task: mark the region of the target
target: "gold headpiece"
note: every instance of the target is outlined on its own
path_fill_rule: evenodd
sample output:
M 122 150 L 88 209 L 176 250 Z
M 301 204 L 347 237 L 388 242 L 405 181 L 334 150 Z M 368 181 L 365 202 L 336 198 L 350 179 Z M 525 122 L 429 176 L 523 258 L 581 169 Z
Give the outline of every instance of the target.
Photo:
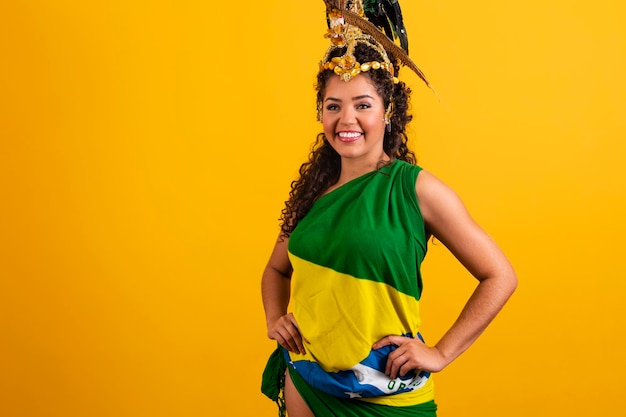
M 320 64 L 320 70 L 332 69 L 343 81 L 347 81 L 362 72 L 380 69 L 389 71 L 394 78 L 394 82 L 399 82 L 395 76 L 394 66 L 388 56 L 389 52 L 402 64 L 410 68 L 429 86 L 428 82 L 422 72 L 408 56 L 408 43 L 398 0 L 324 0 L 327 8 L 328 31 L 325 36 L 330 38 L 331 44 Z M 356 46 L 362 43 L 366 44 L 377 51 L 382 56 L 382 61 L 375 61 L 360 63 L 356 60 L 354 53 Z M 347 48 L 342 56 L 331 57 L 333 51 L 342 48 Z M 401 46 L 396 45 L 393 38 L 399 39 Z M 387 35 L 378 28 L 383 28 Z

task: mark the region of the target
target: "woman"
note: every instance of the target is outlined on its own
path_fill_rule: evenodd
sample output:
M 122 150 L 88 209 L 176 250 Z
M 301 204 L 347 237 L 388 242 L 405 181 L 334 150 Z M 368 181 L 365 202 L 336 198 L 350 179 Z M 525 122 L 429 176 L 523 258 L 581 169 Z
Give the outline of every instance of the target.
M 330 48 L 318 74 L 317 93 L 318 109 L 323 128 L 307 162 L 302 165 L 283 212 L 281 231 L 262 277 L 262 292 L 269 338 L 280 344 L 264 373 L 264 392 L 273 384 L 284 390 L 284 399 L 289 417 L 329 416 L 436 416 L 431 373 L 439 372 L 468 348 L 497 314 L 517 286 L 514 271 L 501 250 L 472 219 L 456 194 L 435 176 L 415 165 L 414 156 L 407 146 L 406 126 L 412 117 L 407 113 L 410 90 L 395 78 L 399 69 L 376 40 L 341 28 L 347 37 Z M 425 343 L 420 335 L 419 301 L 423 282 L 419 270 L 430 236 L 442 242 L 479 282 L 455 323 L 436 344 Z

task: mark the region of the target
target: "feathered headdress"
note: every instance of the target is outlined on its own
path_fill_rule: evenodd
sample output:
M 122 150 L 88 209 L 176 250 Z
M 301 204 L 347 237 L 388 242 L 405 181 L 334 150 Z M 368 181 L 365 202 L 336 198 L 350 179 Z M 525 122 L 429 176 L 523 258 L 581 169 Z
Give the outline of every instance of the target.
M 326 13 L 328 25 L 328 31 L 326 35 L 331 40 L 331 44 L 320 64 L 321 70 L 331 69 L 345 81 L 349 81 L 353 77 L 362 72 L 366 72 L 372 69 L 383 69 L 388 71 L 393 75 L 395 81 L 394 67 L 388 56 L 389 53 L 402 64 L 412 70 L 430 87 L 425 75 L 408 56 L 408 40 L 398 0 L 324 0 L 327 9 Z M 359 63 L 354 56 L 355 46 L 360 43 L 365 43 L 378 51 L 382 58 L 382 62 L 375 61 Z M 342 56 L 329 58 L 334 50 L 345 47 L 346 51 Z M 396 44 L 395 39 L 400 45 Z

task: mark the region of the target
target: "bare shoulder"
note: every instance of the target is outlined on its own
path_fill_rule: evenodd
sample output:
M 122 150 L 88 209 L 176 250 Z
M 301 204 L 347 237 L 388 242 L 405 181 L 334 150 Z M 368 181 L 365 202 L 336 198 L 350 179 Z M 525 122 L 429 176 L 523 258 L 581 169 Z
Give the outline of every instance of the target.
M 422 213 L 427 230 L 445 245 L 476 278 L 481 279 L 497 273 L 509 277 L 514 277 L 510 264 L 500 249 L 490 237 L 473 219 L 458 195 L 454 190 L 432 174 L 426 171 L 421 171 L 416 182 L 416 191 Z
M 416 183 L 416 192 L 422 214 L 427 225 L 430 229 L 438 224 L 456 220 L 463 220 L 467 221 L 471 220 L 465 206 L 455 191 L 440 179 L 428 171 L 422 170 L 418 176 Z
M 447 185 L 432 173 L 422 168 L 417 178 L 416 185 L 416 191 L 418 195 L 426 196 L 427 193 L 435 191 L 441 187 L 449 188 Z

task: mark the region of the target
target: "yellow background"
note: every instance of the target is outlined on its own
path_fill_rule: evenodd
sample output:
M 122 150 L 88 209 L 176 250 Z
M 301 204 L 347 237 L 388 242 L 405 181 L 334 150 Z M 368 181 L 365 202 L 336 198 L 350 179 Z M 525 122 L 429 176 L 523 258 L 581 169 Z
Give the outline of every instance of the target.
M 12 1 L 0 3 L 0 414 L 4 416 L 275 416 L 275 406 L 259 393 L 260 374 L 274 343 L 267 341 L 259 289 L 261 273 L 278 230 L 277 219 L 291 182 L 317 131 L 312 81 L 325 48 L 322 0 L 238 2 L 190 1 Z M 440 100 L 405 70 L 404 79 L 414 88 L 411 140 L 422 164 L 457 190 L 479 222 L 497 239 L 516 267 L 521 287 L 484 337 L 436 379 L 440 416 L 550 416 L 623 415 L 626 272 L 624 250 L 626 199 L 626 117 L 626 12 L 619 1 L 450 2 L 425 0 L 402 2 L 413 56 L 439 93 Z M 425 264 L 424 335 L 434 342 L 452 322 L 473 287 L 471 280 L 440 244 L 433 246 Z

